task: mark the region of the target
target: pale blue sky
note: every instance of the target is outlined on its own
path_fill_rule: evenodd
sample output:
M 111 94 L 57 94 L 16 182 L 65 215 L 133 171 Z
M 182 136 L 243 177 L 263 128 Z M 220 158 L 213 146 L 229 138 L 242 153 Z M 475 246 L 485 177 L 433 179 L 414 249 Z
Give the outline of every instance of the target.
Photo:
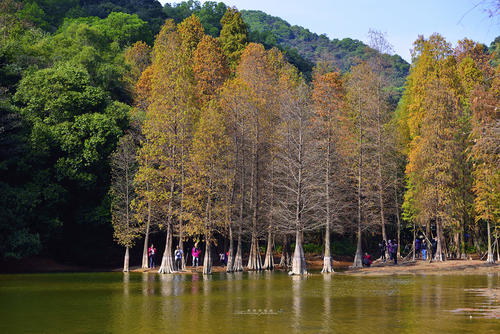
M 254 9 L 261 10 L 271 15 L 280 17 L 293 25 L 302 26 L 317 34 L 325 33 L 331 39 L 349 37 L 367 42 L 367 33 L 370 28 L 387 33 L 387 40 L 393 45 L 395 52 L 410 62 L 410 49 L 417 36 L 421 34 L 427 37 L 434 32 L 438 32 L 455 45 L 458 40 L 466 37 L 489 45 L 494 38 L 500 34 L 500 15 L 495 18 L 489 18 L 485 10 L 490 0 L 422 0 L 417 1 L 395 0 L 295 0 L 278 1 L 274 0 L 224 0 L 225 5 L 235 6 L 239 9 Z

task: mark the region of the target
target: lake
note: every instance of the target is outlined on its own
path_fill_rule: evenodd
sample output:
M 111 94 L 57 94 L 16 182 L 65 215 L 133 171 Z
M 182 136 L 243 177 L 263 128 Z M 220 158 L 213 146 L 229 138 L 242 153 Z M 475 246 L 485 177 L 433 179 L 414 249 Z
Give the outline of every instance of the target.
M 500 333 L 500 275 L 428 275 L 361 277 L 342 274 L 327 275 L 315 274 L 304 277 L 290 277 L 284 272 L 240 273 L 233 274 L 217 273 L 204 278 L 202 274 L 162 275 L 150 273 L 79 273 L 0 275 L 0 334 L 30 333 L 80 333 L 84 334 L 111 333 L 129 334 L 158 333 L 274 333 L 381 333 Z

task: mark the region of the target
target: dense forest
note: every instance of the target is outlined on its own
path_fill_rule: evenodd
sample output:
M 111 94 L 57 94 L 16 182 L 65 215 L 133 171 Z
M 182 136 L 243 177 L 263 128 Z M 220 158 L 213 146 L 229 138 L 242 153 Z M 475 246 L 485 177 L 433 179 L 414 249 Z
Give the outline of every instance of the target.
M 147 267 L 147 246 L 152 240 L 164 250 L 160 272 L 173 272 L 173 247 L 198 242 L 204 245 L 204 273 L 210 273 L 214 248 L 229 252 L 228 271 L 271 269 L 274 265 L 273 254 L 280 253 L 281 263 L 297 275 L 306 272 L 304 253 L 310 250 L 324 255 L 324 272 L 332 271 L 332 255 L 354 256 L 354 266 L 361 266 L 362 251 L 376 249 L 380 240 L 398 240 L 398 254 L 410 256 L 415 237 L 438 241 L 434 261 L 484 254 L 490 263 L 499 256 L 498 239 L 500 232 L 499 106 L 500 94 L 500 36 L 488 47 L 465 38 L 454 47 L 438 34 L 415 40 L 411 66 L 393 52 L 384 35 L 371 29 L 369 46 L 352 39 L 332 40 L 258 11 L 239 11 L 222 3 L 192 1 L 163 5 L 154 0 L 60 1 L 0 0 L 0 212 L 0 254 L 3 259 L 17 259 L 39 255 L 77 264 L 116 265 L 123 251 Z

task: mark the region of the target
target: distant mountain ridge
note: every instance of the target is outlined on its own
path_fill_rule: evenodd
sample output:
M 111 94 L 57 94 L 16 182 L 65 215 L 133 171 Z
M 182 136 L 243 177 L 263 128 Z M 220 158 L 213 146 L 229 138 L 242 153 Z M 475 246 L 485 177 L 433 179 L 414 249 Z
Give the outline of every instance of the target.
M 272 16 L 257 10 L 241 10 L 242 16 L 250 31 L 251 36 L 258 35 L 264 42 L 268 41 L 269 45 L 273 42 L 286 48 L 296 49 L 301 56 L 312 62 L 316 62 L 322 57 L 326 56 L 342 71 L 347 71 L 358 59 L 365 60 L 373 56 L 376 52 L 361 41 L 349 38 L 331 40 L 324 34 L 320 35 L 311 32 L 307 29 L 300 26 L 290 24 L 281 18 Z M 409 71 L 410 64 L 400 56 L 396 54 L 394 55 L 385 55 L 393 71 L 394 86 L 401 87 Z

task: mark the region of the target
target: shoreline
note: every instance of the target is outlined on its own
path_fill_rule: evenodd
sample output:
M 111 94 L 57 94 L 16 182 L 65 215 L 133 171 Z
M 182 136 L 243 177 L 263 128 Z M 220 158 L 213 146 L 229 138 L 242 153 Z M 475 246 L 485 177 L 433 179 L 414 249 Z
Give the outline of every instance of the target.
M 406 261 L 395 265 L 390 262 L 384 263 L 376 261 L 371 267 L 359 268 L 350 268 L 351 262 L 339 261 L 334 261 L 334 270 L 340 270 L 333 273 L 335 275 L 360 276 L 378 276 L 401 275 L 424 275 L 463 274 L 500 274 L 500 263 L 489 264 L 484 261 L 476 260 L 449 260 L 441 262 L 431 262 L 416 260 L 418 261 Z M 319 275 L 322 268 L 322 263 L 317 263 L 320 261 L 311 261 L 307 260 L 307 269 L 313 271 L 310 275 Z M 203 266 L 199 266 L 195 271 L 192 267 L 188 266 L 185 271 L 174 273 L 183 275 L 190 274 L 201 274 Z M 158 267 L 154 269 L 146 269 L 136 268 L 129 271 L 131 272 L 144 272 L 157 273 Z M 212 266 L 213 273 L 225 272 L 225 267 L 219 266 Z M 288 269 L 276 266 L 275 270 L 280 271 L 288 271 Z
M 500 263 L 490 264 L 480 260 L 449 260 L 441 262 L 413 261 L 402 261 L 396 265 L 391 262 L 383 263 L 379 260 L 374 261 L 371 267 L 359 268 L 351 268 L 352 262 L 348 259 L 345 258 L 337 260 L 333 260 L 334 275 L 362 276 L 413 275 L 469 274 L 500 274 Z M 42 258 L 34 258 L 19 263 L 11 267 L 7 263 L 0 267 L 0 274 L 56 273 L 83 272 L 121 272 L 121 268 L 92 268 L 80 266 L 73 266 L 61 264 L 50 259 Z M 311 275 L 319 275 L 323 265 L 323 260 L 321 256 L 311 255 L 306 257 L 307 268 Z M 196 268 L 188 266 L 185 271 L 179 272 L 174 274 L 202 274 L 203 266 Z M 159 266 L 154 269 L 143 269 L 138 266 L 131 266 L 130 272 L 136 273 L 141 272 L 157 273 Z M 218 265 L 212 265 L 212 273 L 225 272 L 225 267 Z M 290 269 L 276 266 L 274 270 L 287 272 Z
M 372 276 L 395 275 L 432 275 L 455 274 L 500 274 L 500 263 L 489 264 L 484 261 L 478 260 L 448 260 L 441 262 L 418 261 L 408 261 L 400 263 L 397 265 L 390 263 L 383 264 L 379 262 L 375 262 L 371 267 L 365 268 L 350 268 L 344 273 L 354 276 Z

